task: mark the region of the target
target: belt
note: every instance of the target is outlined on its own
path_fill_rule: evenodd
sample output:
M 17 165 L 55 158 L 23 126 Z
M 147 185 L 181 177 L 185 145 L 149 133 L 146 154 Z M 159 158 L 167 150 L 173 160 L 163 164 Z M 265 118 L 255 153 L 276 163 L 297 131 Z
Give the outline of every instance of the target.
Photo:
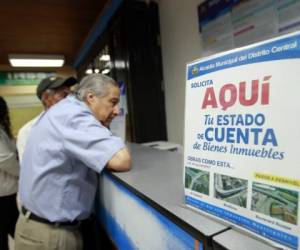
M 34 214 L 28 210 L 24 207 L 23 208 L 23 205 L 21 209 L 23 214 L 26 215 L 27 212 L 30 212 L 30 215 L 27 217 L 30 219 L 39 222 L 51 225 L 58 226 L 78 226 L 82 223 L 81 222 L 77 220 L 70 222 L 72 221 L 60 222 L 53 222 L 38 216 Z

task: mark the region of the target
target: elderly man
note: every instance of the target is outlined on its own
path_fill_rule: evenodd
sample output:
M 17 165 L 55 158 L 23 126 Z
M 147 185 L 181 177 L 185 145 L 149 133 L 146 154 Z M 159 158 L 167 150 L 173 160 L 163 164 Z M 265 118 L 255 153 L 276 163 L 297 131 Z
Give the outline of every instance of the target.
M 88 218 L 92 210 L 97 186 L 97 172 L 99 173 L 105 168 L 116 171 L 126 171 L 130 170 L 131 158 L 129 152 L 121 139 L 112 135 L 108 127 L 113 118 L 118 115 L 120 91 L 115 81 L 107 76 L 97 74 L 93 74 L 82 79 L 74 95 L 70 95 L 42 115 L 34 125 L 25 150 L 21 166 L 19 190 L 22 204 L 22 212 L 17 222 L 15 238 L 15 250 L 38 249 L 56 249 L 65 250 L 82 249 L 82 237 L 79 230 L 80 221 Z
M 76 84 L 77 80 L 73 77 L 66 78 L 56 77 L 48 77 L 42 80 L 39 84 L 36 92 L 37 96 L 41 101 L 43 105 L 45 111 L 68 95 L 70 91 L 70 87 Z M 24 150 L 29 134 L 34 123 L 37 121 L 41 114 L 36 117 L 30 121 L 25 124 L 19 131 L 17 138 L 17 143 L 18 155 L 20 160 L 22 159 Z

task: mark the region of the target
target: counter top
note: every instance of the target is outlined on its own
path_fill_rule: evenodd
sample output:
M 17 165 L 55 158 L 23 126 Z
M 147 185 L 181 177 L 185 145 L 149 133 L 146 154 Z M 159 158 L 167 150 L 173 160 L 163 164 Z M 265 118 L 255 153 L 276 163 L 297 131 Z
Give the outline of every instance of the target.
M 227 231 L 213 237 L 213 245 L 215 250 L 224 250 L 222 249 L 239 250 L 241 249 L 246 250 L 254 250 L 252 249 L 261 250 L 267 250 L 282 249 L 284 248 L 277 247 L 273 247 L 263 242 L 257 240 L 234 230 L 227 230 Z
M 189 208 L 185 207 L 184 203 L 183 176 L 182 155 L 172 152 L 159 150 L 131 143 L 128 146 L 132 155 L 132 167 L 131 171 L 123 173 L 111 172 L 109 174 L 120 182 L 131 191 L 157 209 L 161 213 L 180 226 L 198 240 L 205 241 L 214 235 L 223 231 L 228 230 L 229 227 L 215 221 Z

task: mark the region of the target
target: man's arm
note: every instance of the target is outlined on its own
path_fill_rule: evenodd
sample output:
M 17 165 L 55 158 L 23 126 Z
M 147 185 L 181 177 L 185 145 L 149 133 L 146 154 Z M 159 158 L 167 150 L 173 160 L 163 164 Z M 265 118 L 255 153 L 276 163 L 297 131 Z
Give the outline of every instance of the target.
M 106 167 L 107 167 L 107 169 L 114 171 L 122 172 L 129 171 L 131 167 L 131 157 L 128 149 L 127 148 L 123 148 L 114 155 L 109 161 Z

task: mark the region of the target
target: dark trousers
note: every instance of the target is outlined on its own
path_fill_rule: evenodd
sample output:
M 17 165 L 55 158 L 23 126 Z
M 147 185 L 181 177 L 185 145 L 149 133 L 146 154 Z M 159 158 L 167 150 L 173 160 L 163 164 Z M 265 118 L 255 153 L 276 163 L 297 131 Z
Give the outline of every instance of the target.
M 3 250 L 8 250 L 8 235 L 14 236 L 16 222 L 18 218 L 18 212 L 16 200 L 16 194 L 12 195 L 6 196 L 0 198 L 0 249 Z
M 83 239 L 83 250 L 115 250 L 117 249 L 112 242 L 104 229 L 100 223 L 97 219 L 95 215 L 92 215 L 90 218 L 82 222 L 81 227 L 81 231 Z

